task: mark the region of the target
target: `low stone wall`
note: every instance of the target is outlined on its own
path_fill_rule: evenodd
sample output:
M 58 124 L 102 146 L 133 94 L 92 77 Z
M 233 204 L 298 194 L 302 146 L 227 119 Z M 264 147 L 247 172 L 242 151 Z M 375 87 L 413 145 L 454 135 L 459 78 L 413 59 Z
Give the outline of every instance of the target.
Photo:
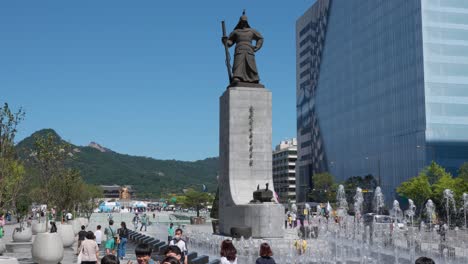
M 153 254 L 152 259 L 159 261 L 165 257 L 163 255 L 168 246 L 166 242 L 139 232 L 129 230 L 129 234 L 128 239 L 135 244 L 144 243 L 151 245 L 153 249 Z M 218 264 L 220 263 L 219 259 L 212 260 L 211 263 L 208 256 L 204 255 L 199 256 L 197 252 L 192 251 L 187 255 L 189 264 Z

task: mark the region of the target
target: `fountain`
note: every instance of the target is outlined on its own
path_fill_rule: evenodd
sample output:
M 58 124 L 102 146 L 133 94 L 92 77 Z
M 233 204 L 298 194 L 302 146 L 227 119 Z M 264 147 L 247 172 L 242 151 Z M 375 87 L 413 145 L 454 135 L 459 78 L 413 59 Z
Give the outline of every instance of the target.
M 374 209 L 375 213 L 380 215 L 382 213 L 381 209 L 382 210 L 385 204 L 384 201 L 384 197 L 380 187 L 376 187 L 374 197 Z
M 464 224 L 466 230 L 467 228 L 467 217 L 466 212 L 468 209 L 468 193 L 463 193 L 463 197 L 462 195 L 463 200 L 463 204 L 464 220 Z
M 398 201 L 394 201 L 390 216 L 384 215 L 364 214 L 362 194 L 362 190 L 357 187 L 354 199 L 355 217 L 347 214 L 343 215 L 341 209 L 346 208 L 344 188 L 339 187 L 337 197 L 337 211 L 339 215 L 338 221 L 320 221 L 324 219 L 322 215 L 313 215 L 310 222 L 306 222 L 306 227 L 315 227 L 319 232 L 310 229 L 315 235 L 306 237 L 307 249 L 299 254 L 294 243 L 300 240 L 296 231 L 287 229 L 284 238 L 265 238 L 261 239 L 253 238 L 246 238 L 234 239 L 233 243 L 238 251 L 238 263 L 253 263 L 258 254 L 258 247 L 263 242 L 269 243 L 273 250 L 277 263 L 325 263 L 329 264 L 350 263 L 374 264 L 413 263 L 418 257 L 423 256 L 431 257 L 439 264 L 457 264 L 468 263 L 468 248 L 466 244 L 468 236 L 461 230 L 456 229 L 452 232 L 447 232 L 445 241 L 434 239 L 432 224 L 436 218 L 434 202 L 428 200 L 423 210 L 419 210 L 422 214 L 426 213 L 431 228 L 427 231 L 424 221 L 420 222 L 421 229 L 413 228 L 413 221 L 417 219 L 415 203 L 409 199 L 409 208 L 403 213 Z M 212 258 L 219 258 L 219 245 L 226 237 L 213 235 L 194 230 L 186 233 L 190 236 L 189 247 Z M 374 210 L 379 213 L 383 213 L 383 193 L 377 189 L 374 199 Z M 328 202 L 325 206 L 330 213 L 334 210 Z M 405 224 L 404 217 L 408 217 L 408 229 Z M 464 195 L 464 201 L 468 200 L 468 195 Z M 361 218 L 358 224 L 357 218 Z M 355 228 L 346 228 L 352 226 Z
M 346 194 L 343 185 L 339 185 L 336 198 L 337 200 L 338 209 L 337 210 L 338 216 L 341 218 L 345 217 L 347 215 L 348 205 L 346 198 Z
M 444 199 L 446 203 L 447 222 L 448 228 L 450 228 L 450 205 L 452 205 L 453 211 L 454 212 L 456 212 L 456 206 L 454 198 L 454 194 L 452 190 L 448 189 L 445 189 L 443 193 Z
M 357 220 L 359 220 L 362 214 L 362 205 L 364 200 L 361 188 L 357 187 L 355 196 L 354 197 L 354 206 L 355 216 Z
M 411 224 L 411 226 L 413 226 L 413 222 L 416 210 L 416 207 L 412 199 L 408 199 L 409 205 L 409 207 L 407 211 L 406 210 L 406 215 L 407 215 Z
M 429 199 L 426 204 L 425 209 L 427 217 L 428 215 L 429 221 L 429 229 L 431 232 L 432 228 L 433 219 L 435 212 L 435 206 L 432 200 L 430 199 Z
M 392 211 L 394 218 L 394 222 L 397 223 L 398 223 L 398 220 L 400 220 L 402 215 L 402 213 L 401 209 L 399 205 L 399 202 L 396 200 L 394 200 L 393 205 Z

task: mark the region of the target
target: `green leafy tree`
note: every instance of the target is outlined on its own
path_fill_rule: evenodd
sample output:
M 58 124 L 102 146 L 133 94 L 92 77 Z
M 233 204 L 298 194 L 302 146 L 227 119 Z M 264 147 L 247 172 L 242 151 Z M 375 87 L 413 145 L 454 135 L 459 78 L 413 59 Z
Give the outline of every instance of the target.
M 446 205 L 443 194 L 444 190 L 449 189 L 453 191 L 455 201 L 461 200 L 462 194 L 468 191 L 468 187 L 466 183 L 460 178 L 453 178 L 449 173 L 445 173 L 432 187 L 433 191 L 433 198 L 432 198 L 436 205 L 437 210 L 440 216 L 446 216 Z
M 434 161 L 432 161 L 430 165 L 424 169 L 422 173 L 427 176 L 428 179 L 430 184 L 432 185 L 438 181 L 441 177 L 447 174 L 447 173 L 444 168 L 439 165 Z
M 316 202 L 335 202 L 336 198 L 336 192 L 337 186 L 335 182 L 332 174 L 327 172 L 323 173 L 320 173 L 312 175 L 313 189 L 310 191 L 309 196 L 312 200 Z
M 93 212 L 94 209 L 98 206 L 100 202 L 98 199 L 103 197 L 103 191 L 101 187 L 95 185 L 87 184 L 83 182 L 82 183 L 80 187 L 81 187 L 81 194 L 78 201 L 78 208 L 84 213 L 87 218 L 89 218 Z
M 462 164 L 458 171 L 458 178 L 463 179 L 464 182 L 468 184 L 468 162 L 466 162 Z
M 213 201 L 212 208 L 210 213 L 210 217 L 214 219 L 218 219 L 219 217 L 219 188 L 218 186 L 215 197 Z
M 212 202 L 213 198 L 211 195 L 205 192 L 201 192 L 193 190 L 194 189 L 189 189 L 185 194 L 185 196 L 182 202 L 183 206 L 188 208 L 193 207 L 197 212 L 197 217 L 201 216 L 200 215 L 199 212 L 202 208 L 206 207 L 207 203 L 208 203 Z
M 18 159 L 14 144 L 14 140 L 17 132 L 17 127 L 24 118 L 25 114 L 21 108 L 15 113 L 10 109 L 8 104 L 6 102 L 3 107 L 0 108 L 0 207 L 4 209 L 15 206 L 15 202 L 22 187 L 25 173 L 24 167 Z
M 424 207 L 424 203 L 432 196 L 433 192 L 427 176 L 421 173 L 419 176 L 412 178 L 407 181 L 403 182 L 397 189 L 397 193 L 401 196 L 412 199 L 416 205 L 419 212 Z
M 47 204 L 48 208 L 51 208 L 58 205 L 60 210 L 65 209 L 59 207 L 67 207 L 72 197 L 76 197 L 75 189 L 66 190 L 66 186 L 70 186 L 70 181 L 76 180 L 76 172 L 66 167 L 66 163 L 70 158 L 70 145 L 64 142 L 53 133 L 48 133 L 44 136 L 39 136 L 35 138 L 33 153 L 31 153 L 33 163 L 38 171 L 38 177 L 40 180 L 40 184 L 32 192 L 32 196 L 36 198 L 36 202 Z

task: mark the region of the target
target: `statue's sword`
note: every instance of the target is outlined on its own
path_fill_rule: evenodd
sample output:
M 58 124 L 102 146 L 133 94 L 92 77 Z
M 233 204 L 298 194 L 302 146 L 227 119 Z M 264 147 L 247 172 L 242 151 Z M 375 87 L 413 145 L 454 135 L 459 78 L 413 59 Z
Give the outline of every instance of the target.
M 225 61 L 227 68 L 229 80 L 229 83 L 233 82 L 232 81 L 232 72 L 231 68 L 230 59 L 229 49 L 227 43 L 224 43 L 225 51 L 226 60 Z M 225 21 L 222 21 L 222 27 L 223 37 L 227 37 L 226 32 L 225 25 Z

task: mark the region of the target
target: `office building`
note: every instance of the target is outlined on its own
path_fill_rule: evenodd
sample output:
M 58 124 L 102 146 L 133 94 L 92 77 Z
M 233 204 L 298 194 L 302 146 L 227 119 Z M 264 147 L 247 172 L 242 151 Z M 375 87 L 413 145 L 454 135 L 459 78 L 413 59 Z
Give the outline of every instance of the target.
M 396 188 L 404 181 L 416 175 L 433 160 L 455 174 L 459 166 L 468 159 L 468 0 L 395 0 L 387 1 L 365 0 L 318 0 L 296 21 L 297 119 L 298 157 L 297 166 L 297 202 L 306 200 L 307 194 L 313 186 L 310 175 L 329 170 L 340 182 L 351 176 L 375 175 L 385 193 L 387 205 L 396 197 Z

